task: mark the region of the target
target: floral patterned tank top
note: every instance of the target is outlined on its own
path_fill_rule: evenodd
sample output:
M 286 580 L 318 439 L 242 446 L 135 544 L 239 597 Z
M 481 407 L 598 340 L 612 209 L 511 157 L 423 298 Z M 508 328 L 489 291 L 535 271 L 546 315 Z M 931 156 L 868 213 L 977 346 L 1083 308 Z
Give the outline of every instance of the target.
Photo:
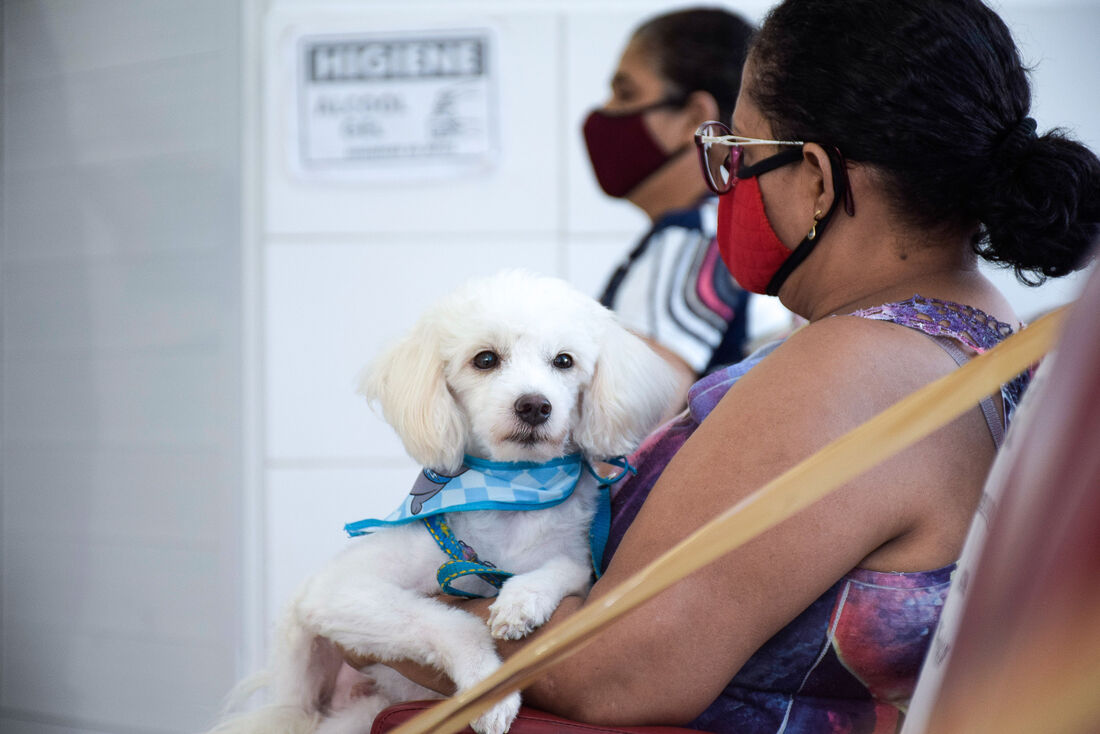
M 854 568 L 765 644 L 746 663 L 721 694 L 689 727 L 717 733 L 746 734 L 883 734 L 897 731 L 940 615 L 955 564 L 943 568 L 911 573 L 890 573 Z M 773 343 L 739 363 L 704 377 L 689 392 L 689 411 L 656 431 L 630 459 L 639 472 L 621 485 L 612 502 L 612 527 L 604 559 L 605 568 L 664 466 L 736 381 L 778 345 Z M 908 300 L 859 311 L 851 315 L 896 323 L 941 339 L 953 339 L 981 353 L 1012 333 L 1012 328 L 971 307 L 914 296 Z M 1006 425 L 1030 377 L 1026 374 L 1001 388 Z

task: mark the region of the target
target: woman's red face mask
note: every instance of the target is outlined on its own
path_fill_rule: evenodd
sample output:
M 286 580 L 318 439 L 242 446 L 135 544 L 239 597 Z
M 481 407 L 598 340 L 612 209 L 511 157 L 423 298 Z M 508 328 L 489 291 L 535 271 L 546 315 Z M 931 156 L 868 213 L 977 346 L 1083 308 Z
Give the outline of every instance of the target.
M 739 181 L 729 192 L 719 197 L 717 235 L 719 253 L 733 277 L 742 288 L 753 293 L 765 294 L 772 279 L 793 251 L 782 243 L 768 220 L 758 182 L 755 177 Z

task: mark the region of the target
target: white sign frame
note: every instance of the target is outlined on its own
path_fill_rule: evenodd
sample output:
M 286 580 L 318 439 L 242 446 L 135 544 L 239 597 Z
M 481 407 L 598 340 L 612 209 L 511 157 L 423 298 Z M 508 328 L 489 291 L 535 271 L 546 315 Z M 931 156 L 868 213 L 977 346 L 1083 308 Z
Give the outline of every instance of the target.
M 479 23 L 459 26 L 377 30 L 332 32 L 316 28 L 294 28 L 284 38 L 282 67 L 290 85 L 286 146 L 290 171 L 301 181 L 363 183 L 434 181 L 483 174 L 497 164 L 500 146 L 497 57 L 499 53 L 498 33 L 491 23 Z

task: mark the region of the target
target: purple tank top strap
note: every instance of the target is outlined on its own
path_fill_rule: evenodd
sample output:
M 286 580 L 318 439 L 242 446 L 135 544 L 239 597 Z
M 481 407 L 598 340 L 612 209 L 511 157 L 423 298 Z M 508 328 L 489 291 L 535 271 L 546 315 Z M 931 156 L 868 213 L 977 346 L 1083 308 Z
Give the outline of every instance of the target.
M 985 352 L 1013 333 L 1013 327 L 996 319 L 980 310 L 967 305 L 914 295 L 905 301 L 894 302 L 855 311 L 848 315 L 877 320 L 888 321 L 920 331 L 936 339 L 946 348 L 943 339 L 954 339 L 979 353 Z M 1003 421 L 993 421 L 994 413 L 990 404 L 982 404 L 982 410 L 990 427 L 995 444 L 999 447 L 1001 438 L 1028 383 L 1031 373 L 1030 369 L 1003 386 L 1001 392 L 1004 405 Z
M 915 295 L 910 299 L 854 311 L 849 315 L 871 319 L 888 321 L 919 330 L 931 336 L 954 338 L 977 352 L 981 353 L 994 346 L 1014 331 L 1012 327 L 971 306 Z

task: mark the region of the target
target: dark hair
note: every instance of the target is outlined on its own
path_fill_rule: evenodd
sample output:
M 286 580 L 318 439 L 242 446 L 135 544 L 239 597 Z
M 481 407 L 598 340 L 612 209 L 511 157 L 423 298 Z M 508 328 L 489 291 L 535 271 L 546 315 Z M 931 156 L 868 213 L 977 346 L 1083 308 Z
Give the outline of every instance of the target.
M 741 17 L 724 9 L 710 8 L 693 8 L 665 14 L 649 19 L 635 30 L 633 37 L 652 55 L 657 72 L 675 88 L 674 92 L 686 94 L 700 90 L 709 92 L 717 102 L 721 121 L 730 122 L 741 82 L 741 69 L 754 28 Z
M 781 139 L 800 139 L 837 147 L 848 160 L 874 165 L 898 215 L 917 227 L 978 227 L 973 249 L 987 260 L 1013 266 L 1020 281 L 1033 285 L 1083 266 L 1100 229 L 1100 159 L 1058 129 L 1037 137 L 1030 111 L 1029 81 L 1008 27 L 982 0 L 786 0 L 769 14 L 749 53 L 754 63 L 751 95 Z

